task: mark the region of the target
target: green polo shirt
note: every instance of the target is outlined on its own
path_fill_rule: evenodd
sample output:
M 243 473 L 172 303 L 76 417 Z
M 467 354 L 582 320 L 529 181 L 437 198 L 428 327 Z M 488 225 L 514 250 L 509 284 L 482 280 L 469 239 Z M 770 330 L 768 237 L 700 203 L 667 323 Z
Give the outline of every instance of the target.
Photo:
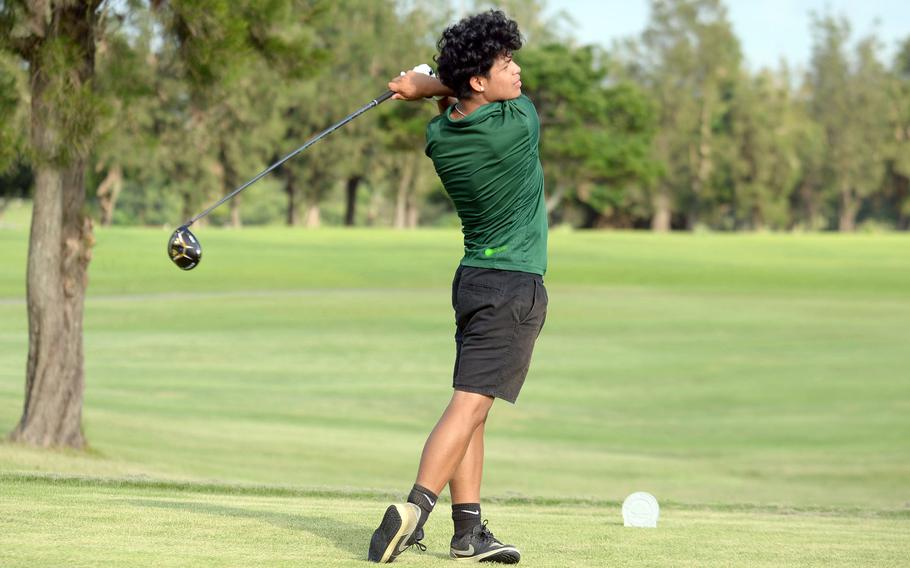
M 427 127 L 425 152 L 432 160 L 436 170 L 461 219 L 464 238 L 464 256 L 460 264 L 465 266 L 520 271 L 544 275 L 547 267 L 547 215 L 544 194 L 544 178 L 539 156 L 540 122 L 534 105 L 525 95 L 515 99 L 486 104 L 460 120 L 452 120 L 453 107 L 431 120 Z

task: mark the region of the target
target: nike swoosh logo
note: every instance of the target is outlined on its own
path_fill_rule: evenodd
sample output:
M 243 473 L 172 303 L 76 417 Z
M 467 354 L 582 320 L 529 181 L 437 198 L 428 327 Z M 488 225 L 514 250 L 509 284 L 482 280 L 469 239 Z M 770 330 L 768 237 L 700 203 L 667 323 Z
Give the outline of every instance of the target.
M 452 548 L 451 550 L 455 555 L 462 556 L 470 556 L 474 555 L 474 549 L 473 545 L 469 545 L 469 547 L 464 550 L 460 550 Z
M 475 515 L 479 515 L 479 511 L 463 510 L 458 510 L 458 512 L 461 512 L 470 514 Z
M 397 551 L 399 554 L 408 548 L 407 542 L 408 538 L 403 538 L 398 546 Z
M 424 497 L 429 503 L 431 507 L 434 507 L 435 505 L 435 501 L 432 500 L 425 494 L 420 493 L 420 495 Z

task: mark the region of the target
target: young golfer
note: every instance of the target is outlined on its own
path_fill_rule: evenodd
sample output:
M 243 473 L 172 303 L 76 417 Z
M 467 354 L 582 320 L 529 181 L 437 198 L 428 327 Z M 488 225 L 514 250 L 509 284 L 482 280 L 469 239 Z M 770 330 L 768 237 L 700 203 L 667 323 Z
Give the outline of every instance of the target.
M 423 526 L 447 483 L 451 494 L 454 531 L 449 554 L 456 559 L 516 563 L 521 559 L 517 547 L 497 541 L 481 517 L 480 492 L 484 455 L 484 425 L 495 398 L 515 403 L 528 370 L 534 344 L 544 324 L 548 301 L 542 278 L 547 264 L 547 219 L 542 168 L 539 159 L 539 118 L 531 101 L 521 93 L 520 68 L 511 56 L 523 45 L 517 25 L 498 10 L 469 17 L 446 29 L 439 41 L 437 63 L 440 80 L 411 71 L 388 84 L 397 99 L 413 101 L 437 95 L 441 113 L 426 126 L 426 150 L 462 221 L 465 253 L 453 277 L 452 300 L 456 322 L 453 397 L 424 445 L 416 480 L 406 503 L 389 505 L 369 544 L 369 560 L 389 563 L 412 544 L 423 550 Z

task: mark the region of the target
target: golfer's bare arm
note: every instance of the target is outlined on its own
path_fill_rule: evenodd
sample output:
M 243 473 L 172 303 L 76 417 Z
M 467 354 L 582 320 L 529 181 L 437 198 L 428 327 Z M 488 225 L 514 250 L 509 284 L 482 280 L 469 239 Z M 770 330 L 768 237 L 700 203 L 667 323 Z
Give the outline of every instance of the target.
M 448 107 L 457 102 L 453 91 L 441 83 L 437 78 L 421 74 L 410 70 L 404 75 L 395 78 L 389 82 L 389 89 L 395 93 L 394 99 L 411 101 L 424 99 L 428 97 L 443 97 L 436 102 L 440 113 L 444 112 Z

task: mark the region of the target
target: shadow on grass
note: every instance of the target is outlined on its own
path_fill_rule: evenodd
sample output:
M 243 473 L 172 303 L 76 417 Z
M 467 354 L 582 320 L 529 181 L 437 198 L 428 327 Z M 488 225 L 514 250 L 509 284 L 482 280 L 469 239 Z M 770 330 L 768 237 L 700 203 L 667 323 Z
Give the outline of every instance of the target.
M 301 530 L 334 543 L 336 548 L 349 554 L 354 558 L 366 561 L 367 546 L 372 530 L 362 526 L 339 521 L 330 517 L 297 515 L 230 507 L 189 501 L 133 500 L 129 502 L 136 506 L 185 511 L 229 517 L 261 520 L 282 529 Z

